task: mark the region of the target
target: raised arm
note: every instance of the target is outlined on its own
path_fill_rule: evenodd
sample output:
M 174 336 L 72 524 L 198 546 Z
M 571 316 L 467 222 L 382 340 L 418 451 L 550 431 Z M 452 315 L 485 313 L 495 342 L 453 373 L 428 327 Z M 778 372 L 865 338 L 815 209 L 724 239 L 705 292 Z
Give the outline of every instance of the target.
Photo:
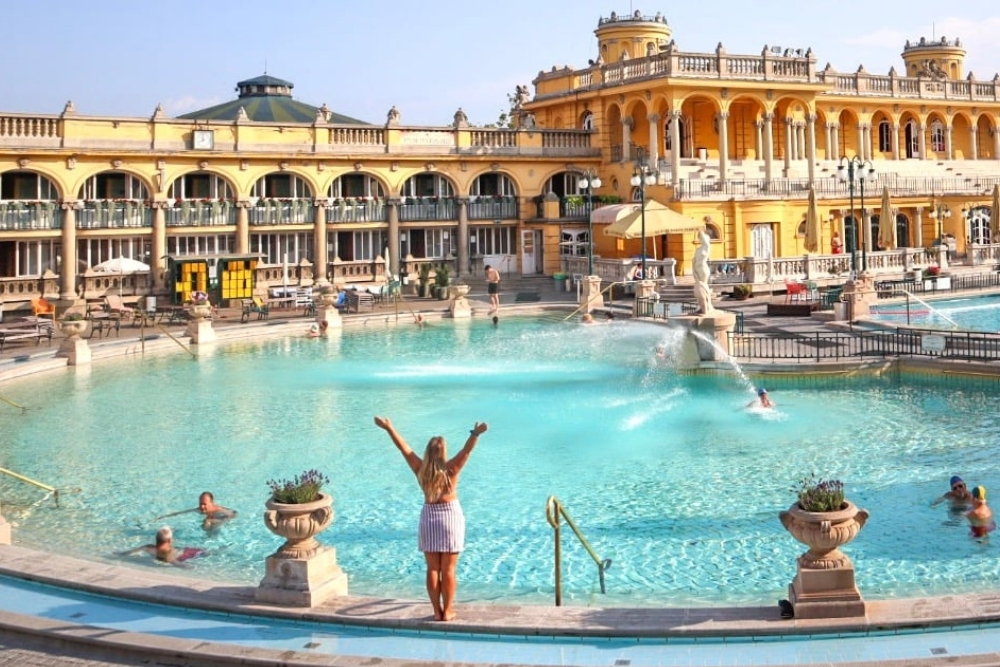
M 395 429 L 388 418 L 375 416 L 374 423 L 379 427 L 386 431 L 394 444 L 401 453 L 409 466 L 415 474 L 418 472 L 421 464 L 421 458 L 412 450 Z
M 464 446 L 448 463 L 448 469 L 451 475 L 457 475 L 465 465 L 472 451 L 478 442 L 478 436 L 488 430 L 487 423 L 476 422 L 473 429 L 470 430 L 470 434 Z

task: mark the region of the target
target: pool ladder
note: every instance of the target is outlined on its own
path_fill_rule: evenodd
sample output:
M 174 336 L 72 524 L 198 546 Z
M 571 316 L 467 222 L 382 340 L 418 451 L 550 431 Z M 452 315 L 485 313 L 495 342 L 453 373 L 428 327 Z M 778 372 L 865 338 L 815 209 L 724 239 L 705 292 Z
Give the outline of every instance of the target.
M 555 548 L 555 605 L 560 607 L 562 602 L 561 579 L 561 559 L 560 518 L 565 519 L 566 524 L 570 527 L 584 548 L 597 565 L 601 590 L 601 594 L 606 594 L 605 571 L 611 567 L 612 561 L 608 559 L 601 559 L 595 552 L 569 515 L 560 501 L 554 496 L 549 496 L 546 505 L 546 517 L 549 524 L 553 527 Z

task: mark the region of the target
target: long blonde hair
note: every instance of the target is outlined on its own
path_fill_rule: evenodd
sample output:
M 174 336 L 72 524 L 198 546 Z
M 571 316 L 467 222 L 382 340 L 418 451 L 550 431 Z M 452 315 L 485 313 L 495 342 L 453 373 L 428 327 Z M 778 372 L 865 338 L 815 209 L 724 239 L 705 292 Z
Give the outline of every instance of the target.
M 435 502 L 443 495 L 451 490 L 451 480 L 447 470 L 447 463 L 446 444 L 444 438 L 440 436 L 435 436 L 430 439 L 426 447 L 417 476 L 420 485 L 424 493 L 426 502 Z

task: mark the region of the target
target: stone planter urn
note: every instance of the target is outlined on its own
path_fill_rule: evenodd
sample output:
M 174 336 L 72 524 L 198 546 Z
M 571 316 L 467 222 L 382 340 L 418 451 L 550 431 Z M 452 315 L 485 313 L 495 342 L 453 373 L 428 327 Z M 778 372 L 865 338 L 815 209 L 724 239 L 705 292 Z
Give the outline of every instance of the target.
M 308 503 L 288 504 L 267 500 L 264 521 L 270 531 L 287 541 L 265 561 L 265 575 L 255 593 L 255 600 L 290 606 L 314 607 L 332 596 L 345 596 L 349 593 L 347 576 L 337 563 L 335 548 L 322 545 L 315 539 L 316 535 L 328 527 L 333 522 L 332 495 L 321 492 L 318 500 Z
M 454 299 L 467 296 L 470 290 L 470 286 L 466 284 L 460 284 L 456 285 L 452 285 L 448 287 L 448 295 L 450 299 Z
M 203 320 L 209 318 L 211 315 L 212 309 L 211 304 L 206 302 L 207 303 L 192 303 L 187 306 L 187 311 L 192 320 Z
M 308 558 L 315 554 L 320 547 L 319 543 L 315 540 L 315 536 L 327 528 L 333 522 L 332 495 L 321 492 L 318 500 L 309 503 L 293 504 L 279 503 L 269 499 L 266 503 L 267 510 L 264 514 L 265 525 L 271 532 L 285 539 L 285 543 L 274 555 L 280 558 L 301 559 Z
M 86 329 L 88 325 L 87 320 L 83 319 L 77 320 L 60 320 L 59 323 L 60 330 L 67 338 L 74 339 L 79 339 Z
M 811 512 L 801 509 L 797 503 L 779 514 L 781 523 L 795 539 L 810 548 L 797 559 L 797 574 L 789 588 L 789 596 L 797 618 L 822 618 L 862 616 L 865 612 L 864 603 L 856 586 L 853 562 L 839 549 L 857 537 L 869 517 L 867 510 L 857 508 L 853 503 L 846 501 L 840 510 L 827 512 Z

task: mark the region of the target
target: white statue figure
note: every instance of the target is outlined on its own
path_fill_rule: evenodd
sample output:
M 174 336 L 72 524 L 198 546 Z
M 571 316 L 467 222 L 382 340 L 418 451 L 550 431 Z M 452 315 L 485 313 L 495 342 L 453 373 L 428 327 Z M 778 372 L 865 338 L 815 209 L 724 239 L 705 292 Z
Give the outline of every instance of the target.
M 711 291 L 709 286 L 710 270 L 709 264 L 710 248 L 710 238 L 706 232 L 699 232 L 700 244 L 695 253 L 693 264 L 693 274 L 695 281 L 694 291 L 699 307 L 699 314 L 706 315 L 714 312 L 711 300 Z

